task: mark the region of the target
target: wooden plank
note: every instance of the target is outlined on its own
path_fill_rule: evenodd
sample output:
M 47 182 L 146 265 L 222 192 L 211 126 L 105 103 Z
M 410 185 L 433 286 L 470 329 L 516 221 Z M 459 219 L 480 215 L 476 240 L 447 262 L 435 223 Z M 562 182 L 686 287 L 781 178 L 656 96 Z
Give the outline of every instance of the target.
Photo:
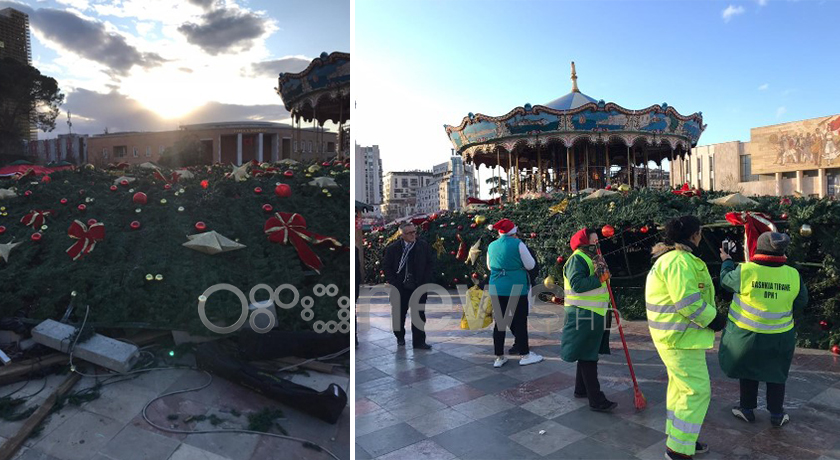
M 0 369 L 0 385 L 17 382 L 25 378 L 28 374 L 53 365 L 69 362 L 69 356 L 61 353 L 54 353 L 38 359 L 32 359 L 8 365 Z
M 4 443 L 0 448 L 0 460 L 10 460 L 16 453 L 30 435 L 44 420 L 50 412 L 58 399 L 67 393 L 77 383 L 81 376 L 76 373 L 71 373 L 64 381 L 24 423 L 18 432 Z

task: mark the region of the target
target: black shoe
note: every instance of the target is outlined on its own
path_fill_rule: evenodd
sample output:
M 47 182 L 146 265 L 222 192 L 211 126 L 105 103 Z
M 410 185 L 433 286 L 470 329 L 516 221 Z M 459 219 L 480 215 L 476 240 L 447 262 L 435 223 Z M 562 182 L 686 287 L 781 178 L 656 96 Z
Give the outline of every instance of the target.
M 580 398 L 580 399 L 584 398 L 588 398 L 587 394 L 583 393 L 584 394 L 576 393 L 577 392 L 573 393 L 573 394 L 575 398 Z
M 403 339 L 397 339 L 397 342 L 398 346 L 405 346 L 406 344 L 404 337 Z
M 789 417 L 787 413 L 782 413 L 780 414 L 772 414 L 770 419 L 772 426 L 777 427 L 781 427 L 789 422 Z
M 696 442 L 695 455 L 698 454 L 703 454 L 709 452 L 709 448 L 707 444 Z
M 413 349 L 430 350 L 432 349 L 432 346 L 424 343 L 424 344 L 413 345 Z
M 607 400 L 606 399 L 603 403 L 597 406 L 590 406 L 590 410 L 598 412 L 610 412 L 618 406 L 618 403 Z
M 675 452 L 668 448 L 666 448 L 666 452 L 665 457 L 666 459 L 675 460 L 692 460 L 692 456 L 682 454 Z
M 753 409 L 746 409 L 739 406 L 732 407 L 732 413 L 735 417 L 745 421 L 751 423 L 755 421 L 755 415 Z

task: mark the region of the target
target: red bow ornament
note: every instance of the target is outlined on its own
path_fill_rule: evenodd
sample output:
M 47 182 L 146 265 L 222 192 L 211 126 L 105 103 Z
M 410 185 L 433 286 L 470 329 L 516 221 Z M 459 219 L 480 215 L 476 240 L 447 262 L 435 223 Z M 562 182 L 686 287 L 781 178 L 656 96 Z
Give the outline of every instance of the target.
M 755 255 L 758 237 L 763 233 L 768 232 L 776 232 L 777 229 L 769 215 L 757 212 L 742 211 L 744 212 L 730 212 L 725 215 L 726 220 L 734 225 L 743 225 L 745 229 L 745 244 L 744 246 L 747 251 L 748 260 L 752 260 Z
M 166 178 L 160 171 L 156 170 L 153 173 L 154 177 L 168 184 L 173 184 L 177 183 L 180 177 L 180 174 L 176 172 L 172 172 L 170 178 Z
M 317 245 L 326 243 L 336 248 L 343 246 L 336 239 L 319 235 L 307 230 L 305 219 L 300 214 L 278 212 L 266 221 L 264 231 L 271 242 L 293 245 L 304 264 L 319 273 L 323 264 L 320 259 L 306 243 Z
M 45 211 L 43 210 L 39 211 L 33 210 L 21 219 L 21 223 L 27 226 L 31 226 L 34 230 L 40 230 L 42 225 L 44 225 L 47 216 L 51 215 L 52 211 Z
M 96 242 L 104 240 L 105 234 L 105 227 L 103 223 L 98 222 L 93 224 L 88 227 L 82 222 L 75 220 L 68 229 L 68 235 L 72 238 L 77 240 L 66 252 L 71 256 L 73 260 L 77 260 L 89 253 L 94 249 Z

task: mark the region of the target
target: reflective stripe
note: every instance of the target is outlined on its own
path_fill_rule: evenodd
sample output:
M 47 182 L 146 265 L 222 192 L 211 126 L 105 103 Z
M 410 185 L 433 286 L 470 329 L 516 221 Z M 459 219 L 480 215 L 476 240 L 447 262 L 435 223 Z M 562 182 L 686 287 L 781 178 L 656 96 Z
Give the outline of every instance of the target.
M 701 300 L 701 293 L 697 292 L 686 297 L 679 301 L 675 305 L 676 309 L 679 310 L 697 301 Z
M 699 308 L 693 313 L 686 318 L 691 321 L 692 321 L 705 311 L 706 307 L 707 308 L 708 304 L 704 301 L 701 306 L 700 308 Z
M 667 418 L 672 421 L 672 425 L 679 430 L 685 433 L 694 434 L 699 434 L 701 429 L 701 425 L 696 424 L 685 421 L 680 419 L 676 417 L 673 411 L 669 410 L 667 413 Z
M 604 286 L 601 287 L 588 291 L 581 293 L 576 292 L 570 289 L 565 290 L 564 292 L 566 296 L 592 296 L 606 294 L 608 289 Z
M 646 303 L 646 309 L 653 312 L 658 313 L 676 313 L 676 308 L 672 305 L 661 305 Z
M 599 308 L 609 308 L 609 302 L 604 302 L 590 301 L 578 299 L 571 299 L 565 298 L 565 305 L 569 305 L 586 307 Z
M 672 435 L 668 435 L 669 440 L 670 440 L 679 444 L 686 446 L 696 447 L 696 442 L 691 442 L 683 441 L 677 438 Z
M 703 327 L 698 325 L 694 323 L 678 322 L 664 322 L 650 321 L 649 319 L 648 324 L 651 329 L 660 330 L 673 330 L 684 331 L 689 328 L 698 329 L 703 329 Z
M 773 313 L 767 312 L 757 309 L 742 301 L 739 295 L 735 293 L 733 300 L 736 304 L 752 315 L 765 319 L 772 320 L 783 319 L 792 316 L 792 311 L 785 312 L 781 313 Z
M 729 314 L 733 317 L 735 321 L 740 322 L 756 329 L 761 330 L 776 330 L 785 328 L 792 325 L 793 321 L 793 318 L 786 322 L 781 324 L 769 325 L 763 324 L 747 318 L 742 315 L 738 311 L 734 309 L 730 309 Z

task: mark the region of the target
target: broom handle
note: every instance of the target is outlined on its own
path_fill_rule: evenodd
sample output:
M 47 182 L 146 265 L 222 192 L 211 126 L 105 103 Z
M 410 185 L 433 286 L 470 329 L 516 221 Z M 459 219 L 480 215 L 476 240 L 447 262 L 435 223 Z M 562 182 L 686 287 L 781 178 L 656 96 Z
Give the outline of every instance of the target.
M 606 282 L 609 294 L 614 317 L 615 317 L 626 358 L 633 383 L 636 388 L 638 386 L 633 367 L 629 352 L 619 317 L 610 282 L 607 280 Z M 597 251 L 599 256 L 603 257 L 600 249 L 600 245 L 596 245 Z

